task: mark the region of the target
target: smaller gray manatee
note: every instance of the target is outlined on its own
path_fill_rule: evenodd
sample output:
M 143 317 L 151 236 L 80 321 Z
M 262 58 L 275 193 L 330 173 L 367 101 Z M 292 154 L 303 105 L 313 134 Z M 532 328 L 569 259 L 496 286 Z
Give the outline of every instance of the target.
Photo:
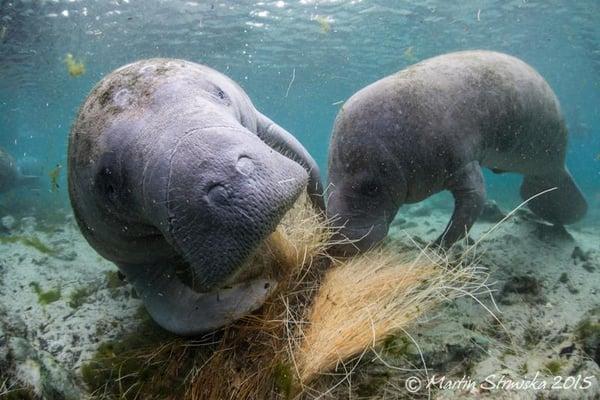
M 0 147 L 0 194 L 19 187 L 36 187 L 39 183 L 39 176 L 25 175 L 22 173 L 15 160 L 6 150 Z
M 419 202 L 442 190 L 449 190 L 455 199 L 454 212 L 448 225 L 435 243 L 447 248 L 467 233 L 482 211 L 485 198 L 485 187 L 481 167 L 487 167 L 496 173 L 515 172 L 525 175 L 520 193 L 525 200 L 549 190 L 530 200 L 527 205 L 536 214 L 554 224 L 570 224 L 582 218 L 587 211 L 587 203 L 565 166 L 567 131 L 558 100 L 547 82 L 531 67 L 517 58 L 491 51 L 466 51 L 447 54 L 425 60 L 367 86 L 352 96 L 343 106 L 336 119 L 330 146 L 328 171 L 330 184 L 326 214 L 341 226 L 337 239 L 349 239 L 353 242 L 336 246 L 330 252 L 342 255 L 348 255 L 369 249 L 385 238 L 391 222 L 402 204 Z
M 153 319 L 168 331 L 184 335 L 191 335 L 220 327 L 260 307 L 277 285 L 268 275 L 237 279 L 245 262 L 272 232 L 306 186 L 316 208 L 323 210 L 322 188 L 316 163 L 293 136 L 256 110 L 248 97 L 236 83 L 221 73 L 202 65 L 175 59 L 151 59 L 136 62 L 117 69 L 99 82 L 83 104 L 71 131 L 68 152 L 68 173 L 69 193 L 76 219 L 84 236 L 96 251 L 116 264 L 136 289 Z

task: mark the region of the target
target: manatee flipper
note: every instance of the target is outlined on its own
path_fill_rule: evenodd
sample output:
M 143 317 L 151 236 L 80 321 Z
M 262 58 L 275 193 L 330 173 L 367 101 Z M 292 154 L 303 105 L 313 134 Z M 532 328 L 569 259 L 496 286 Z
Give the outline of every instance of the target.
M 194 335 L 221 327 L 242 317 L 259 308 L 276 288 L 276 282 L 265 279 L 257 279 L 208 293 L 197 292 L 184 284 L 176 273 L 174 267 L 161 265 L 134 265 L 121 263 L 118 266 L 135 288 L 150 315 L 160 326 L 169 331 L 181 335 Z
M 466 235 L 481 213 L 485 202 L 485 187 L 482 172 L 479 163 L 474 161 L 455 173 L 447 184 L 447 189 L 450 190 L 455 200 L 454 211 L 450 221 L 442 234 L 436 239 L 435 244 L 447 249 L 455 242 Z
M 581 191 L 568 171 L 569 170 L 563 169 L 541 176 L 526 175 L 521 186 L 520 191 L 521 197 L 525 200 L 529 199 L 542 191 L 556 187 L 556 189 L 530 200 L 527 205 L 535 214 L 548 221 L 554 224 L 564 225 L 573 223 L 583 218 L 587 211 L 587 203 Z
M 320 210 L 324 211 L 325 207 L 322 182 L 321 181 L 319 168 L 315 161 L 299 141 L 290 133 L 259 112 L 257 112 L 257 134 L 261 140 L 280 153 L 296 162 L 305 168 L 309 175 L 308 192 L 313 203 Z

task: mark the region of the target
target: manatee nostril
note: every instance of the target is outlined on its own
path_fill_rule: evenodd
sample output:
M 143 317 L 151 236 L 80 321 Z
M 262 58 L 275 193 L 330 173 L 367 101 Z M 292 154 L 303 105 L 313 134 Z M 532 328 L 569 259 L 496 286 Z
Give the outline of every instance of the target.
M 219 184 L 215 184 L 209 188 L 207 192 L 207 196 L 210 202 L 222 205 L 225 205 L 229 203 L 229 195 L 225 187 Z
M 253 171 L 255 166 L 254 167 L 254 163 L 251 158 L 245 155 L 241 155 L 238 159 L 236 164 L 236 168 L 238 172 L 245 176 L 249 176 Z
M 264 284 L 264 289 L 267 290 L 270 288 L 270 282 L 269 284 L 268 282 Z

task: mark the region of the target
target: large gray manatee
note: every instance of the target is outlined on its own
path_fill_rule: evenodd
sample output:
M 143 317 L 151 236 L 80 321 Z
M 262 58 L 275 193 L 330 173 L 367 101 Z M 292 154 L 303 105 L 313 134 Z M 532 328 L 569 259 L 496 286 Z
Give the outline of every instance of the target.
M 242 265 L 274 229 L 306 186 L 316 207 L 323 209 L 322 188 L 316 163 L 293 136 L 256 110 L 245 92 L 226 76 L 205 66 L 177 59 L 151 59 L 133 63 L 117 69 L 99 82 L 83 104 L 71 131 L 68 152 L 68 173 L 69 193 L 76 219 L 84 236 L 94 249 L 117 265 L 136 289 L 153 319 L 164 328 L 178 334 L 189 335 L 220 327 L 258 308 L 277 285 L 270 277 L 258 276 L 237 281 Z
M 331 249 L 333 253 L 350 254 L 365 250 L 378 243 L 386 236 L 391 222 L 402 204 L 418 202 L 442 190 L 450 190 L 455 200 L 454 212 L 448 225 L 435 243 L 447 247 L 466 234 L 481 213 L 485 198 L 485 188 L 481 167 L 487 167 L 498 173 L 511 171 L 525 175 L 520 194 L 527 199 L 547 189 L 557 188 L 531 200 L 528 205 L 534 213 L 554 224 L 570 224 L 584 217 L 588 205 L 565 166 L 567 131 L 558 100 L 549 85 L 534 69 L 519 59 L 501 53 L 486 51 L 465 51 L 447 54 L 425 60 L 367 86 L 352 96 L 343 106 L 336 119 L 329 154 L 330 193 L 327 208 L 328 217 L 335 218 L 342 227 L 338 235 L 355 241 Z

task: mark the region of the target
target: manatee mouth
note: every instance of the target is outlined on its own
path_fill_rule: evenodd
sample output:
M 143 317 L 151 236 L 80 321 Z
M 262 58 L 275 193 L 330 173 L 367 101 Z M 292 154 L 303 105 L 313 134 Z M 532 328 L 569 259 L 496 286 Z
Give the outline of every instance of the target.
M 333 244 L 328 251 L 331 255 L 339 257 L 349 257 L 369 250 L 374 247 L 386 237 L 389 227 L 387 223 L 381 222 L 376 223 L 356 226 L 342 226 L 334 233 L 331 240 Z
M 171 265 L 148 265 L 144 266 L 120 264 L 119 266 L 136 289 L 153 319 L 164 328 L 179 335 L 194 335 L 199 333 L 217 329 L 243 317 L 256 310 L 273 294 L 277 287 L 277 282 L 269 279 L 258 278 L 226 287 L 215 289 L 208 292 L 197 292 L 185 283 L 185 277 L 176 272 L 176 268 Z
M 260 308 L 264 303 L 274 292 L 277 288 L 278 283 L 274 280 L 260 278 L 226 286 L 209 292 L 197 293 L 194 300 L 194 306 L 187 318 L 179 319 L 179 323 L 185 323 L 188 319 L 189 326 L 198 321 L 193 321 L 197 316 L 194 311 L 204 311 L 204 317 L 205 330 L 216 329 L 242 317 Z
M 181 145 L 181 150 L 171 159 L 167 207 L 166 237 L 191 271 L 193 289 L 203 293 L 209 293 L 234 282 L 242 267 L 265 239 L 274 231 L 284 215 L 293 205 L 308 183 L 308 174 L 301 165 L 274 151 L 255 136 L 234 130 L 224 131 L 205 130 L 199 146 L 198 139 L 193 137 Z M 211 146 L 215 143 L 221 143 L 217 148 Z M 227 137 L 231 142 L 222 143 Z

